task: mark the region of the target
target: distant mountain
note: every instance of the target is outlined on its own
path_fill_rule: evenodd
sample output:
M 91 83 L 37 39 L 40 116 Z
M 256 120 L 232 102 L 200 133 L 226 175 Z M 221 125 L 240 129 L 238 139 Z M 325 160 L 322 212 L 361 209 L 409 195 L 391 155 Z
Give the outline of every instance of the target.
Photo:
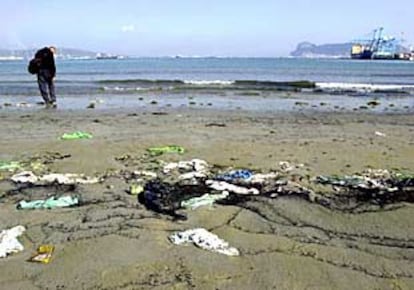
M 84 50 L 68 48 L 58 48 L 57 58 L 67 59 L 74 58 L 94 58 L 98 54 L 95 52 Z M 0 49 L 0 58 L 7 59 L 7 58 L 12 59 L 29 59 L 33 57 L 35 53 L 39 48 L 37 49 L 16 50 Z
M 349 58 L 352 45 L 352 43 L 325 44 L 319 45 L 314 44 L 309 42 L 302 42 L 297 45 L 296 49 L 289 54 L 294 57 L 317 58 L 327 57 L 334 58 Z

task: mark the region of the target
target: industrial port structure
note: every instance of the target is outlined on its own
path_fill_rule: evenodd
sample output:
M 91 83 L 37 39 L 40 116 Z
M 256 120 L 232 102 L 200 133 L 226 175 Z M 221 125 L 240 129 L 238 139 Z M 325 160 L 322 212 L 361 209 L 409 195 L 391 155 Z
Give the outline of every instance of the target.
M 384 36 L 383 33 L 383 27 L 374 30 L 372 37 L 356 41 L 354 41 L 351 50 L 351 59 L 377 59 L 410 60 L 414 60 L 414 51 L 405 48 L 401 45 L 401 41 L 394 37 Z

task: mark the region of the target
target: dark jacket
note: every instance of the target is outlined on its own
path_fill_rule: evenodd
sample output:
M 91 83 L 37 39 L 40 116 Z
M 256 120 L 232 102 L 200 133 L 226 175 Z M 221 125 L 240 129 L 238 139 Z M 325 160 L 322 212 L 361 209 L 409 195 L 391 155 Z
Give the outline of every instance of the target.
M 36 52 L 35 57 L 36 58 L 40 59 L 40 68 L 39 66 L 40 71 L 43 70 L 48 70 L 53 78 L 56 74 L 56 69 L 54 57 L 52 51 L 47 47 L 41 49 Z

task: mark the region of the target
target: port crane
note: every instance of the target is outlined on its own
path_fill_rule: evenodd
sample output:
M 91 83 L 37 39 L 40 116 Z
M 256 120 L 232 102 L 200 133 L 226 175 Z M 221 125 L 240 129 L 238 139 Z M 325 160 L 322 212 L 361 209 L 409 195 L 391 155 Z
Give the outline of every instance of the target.
M 401 42 L 394 37 L 384 36 L 383 33 L 384 27 L 379 27 L 373 31 L 372 36 L 369 38 L 362 39 L 353 41 L 351 53 L 351 58 L 356 59 L 395 59 L 400 54 Z

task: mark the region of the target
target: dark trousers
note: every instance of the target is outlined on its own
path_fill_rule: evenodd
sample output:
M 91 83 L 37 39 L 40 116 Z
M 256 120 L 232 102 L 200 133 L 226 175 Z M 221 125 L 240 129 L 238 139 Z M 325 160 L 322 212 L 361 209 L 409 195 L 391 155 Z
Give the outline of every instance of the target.
M 55 89 L 53 77 L 50 71 L 48 70 L 42 70 L 44 69 L 40 70 L 37 76 L 38 76 L 38 83 L 40 92 L 46 104 L 48 104 L 56 101 Z

